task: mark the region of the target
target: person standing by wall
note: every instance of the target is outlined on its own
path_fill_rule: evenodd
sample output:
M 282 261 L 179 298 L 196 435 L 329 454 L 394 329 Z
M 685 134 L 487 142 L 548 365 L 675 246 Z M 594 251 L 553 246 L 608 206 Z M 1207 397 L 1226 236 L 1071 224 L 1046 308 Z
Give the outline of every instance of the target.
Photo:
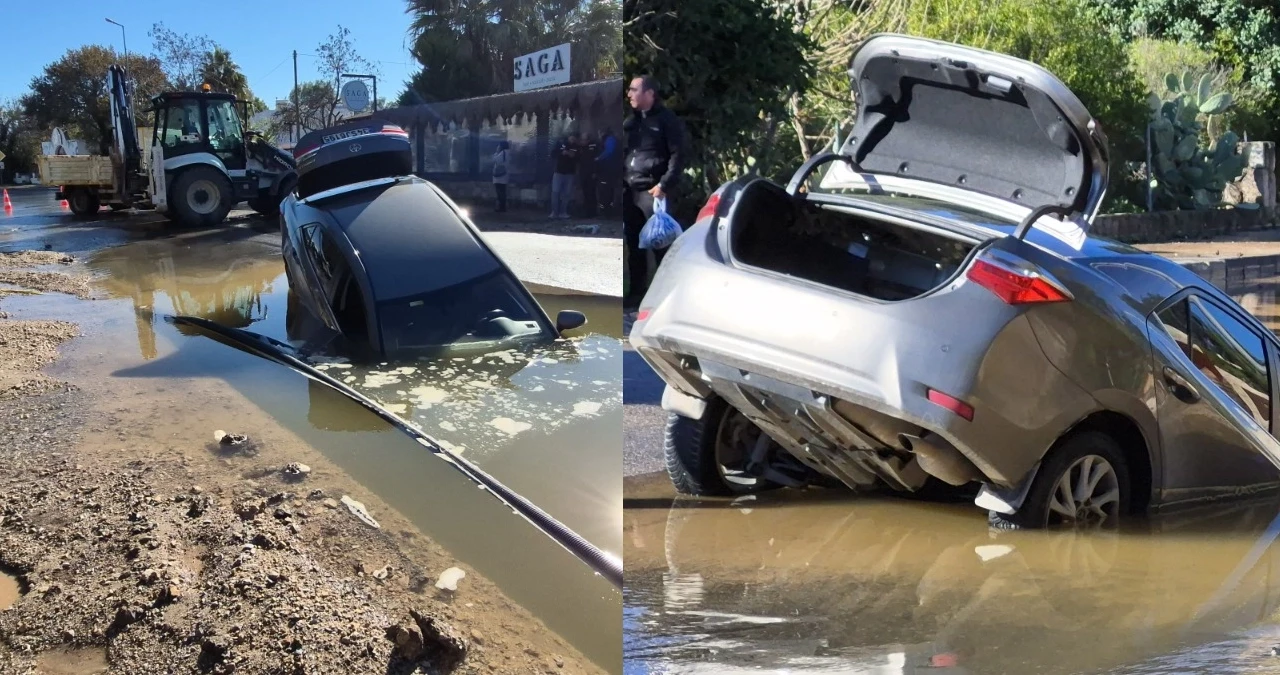
M 493 155 L 492 181 L 494 186 L 497 203 L 496 212 L 503 213 L 507 212 L 507 190 L 509 179 L 509 169 L 508 156 L 510 145 L 509 141 L 504 140 L 499 142 L 498 148 Z
M 624 173 L 625 190 L 623 208 L 625 242 L 628 252 L 629 293 L 623 304 L 629 307 L 636 306 L 645 293 L 652 271 L 649 267 L 647 251 L 639 249 L 639 235 L 647 220 L 652 216 L 654 198 L 665 198 L 671 202 L 684 168 L 684 130 L 682 121 L 660 102 L 655 78 L 646 75 L 632 79 L 628 89 L 628 96 L 633 112 L 624 125 L 627 146 Z M 654 251 L 656 264 L 661 262 L 664 251 Z
M 595 159 L 600 204 L 606 213 L 613 215 L 621 180 L 622 158 L 618 148 L 618 143 L 612 128 L 607 128 L 601 133 L 600 152 Z
M 568 137 L 560 142 L 553 156 L 555 164 L 552 181 L 550 218 L 566 219 L 570 217 L 568 211 L 572 196 L 577 168 L 579 150 L 577 132 L 571 132 Z
M 598 214 L 599 204 L 599 196 L 597 170 L 597 163 L 593 160 L 599 154 L 599 133 L 585 133 L 579 148 L 578 177 L 582 200 L 581 216 L 591 218 Z

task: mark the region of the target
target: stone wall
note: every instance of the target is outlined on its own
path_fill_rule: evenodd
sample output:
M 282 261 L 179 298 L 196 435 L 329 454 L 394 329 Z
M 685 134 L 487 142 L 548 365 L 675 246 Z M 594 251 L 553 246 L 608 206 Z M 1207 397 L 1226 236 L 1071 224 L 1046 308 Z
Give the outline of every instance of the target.
M 1207 261 L 1183 262 L 1182 264 L 1224 292 L 1235 294 L 1250 290 L 1265 282 L 1272 282 L 1280 271 L 1280 255 L 1254 256 Z
M 1128 243 L 1149 243 L 1207 239 L 1239 232 L 1266 229 L 1280 226 L 1280 212 L 1273 207 L 1254 209 L 1218 209 L 1202 211 L 1162 211 L 1147 213 L 1102 215 L 1097 218 L 1090 232 L 1096 235 Z

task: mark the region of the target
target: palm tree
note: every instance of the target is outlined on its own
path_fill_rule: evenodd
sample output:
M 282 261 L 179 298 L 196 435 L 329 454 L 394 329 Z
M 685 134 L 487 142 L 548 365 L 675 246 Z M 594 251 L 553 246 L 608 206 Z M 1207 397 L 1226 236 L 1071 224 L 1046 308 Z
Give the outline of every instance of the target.
M 213 91 L 233 94 L 240 100 L 254 101 L 254 97 L 248 86 L 247 79 L 238 66 L 232 59 L 228 51 L 220 47 L 215 47 L 212 51 L 208 52 L 200 71 L 202 82 L 210 85 Z
M 573 81 L 587 81 L 615 74 L 621 71 L 621 17 L 615 0 L 553 0 L 535 3 L 524 0 L 408 0 L 406 12 L 414 16 L 409 32 L 413 55 L 424 67 L 407 86 L 417 100 L 436 101 L 487 95 L 511 91 L 513 61 L 517 56 L 565 42 L 573 43 L 571 63 Z

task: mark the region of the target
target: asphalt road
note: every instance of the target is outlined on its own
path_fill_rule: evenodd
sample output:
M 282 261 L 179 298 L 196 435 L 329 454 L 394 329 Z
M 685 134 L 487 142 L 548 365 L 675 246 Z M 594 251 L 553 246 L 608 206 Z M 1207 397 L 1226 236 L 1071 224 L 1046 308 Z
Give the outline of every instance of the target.
M 633 350 L 628 342 L 624 342 L 623 415 L 623 461 L 624 477 L 663 471 L 663 434 L 667 415 L 660 406 L 664 384 L 648 364 Z M 623 324 L 629 334 L 631 316 Z
M 46 187 L 8 188 L 14 210 L 10 213 L 0 211 L 0 250 L 56 250 L 74 255 L 136 240 L 165 236 L 171 232 L 172 224 L 154 212 L 115 212 L 105 209 L 92 218 L 77 219 L 54 199 L 54 189 Z M 523 282 L 550 290 L 622 298 L 622 240 L 618 239 L 504 231 L 483 233 L 484 237 Z M 279 231 L 276 219 L 263 217 L 247 209 L 235 209 L 229 215 L 227 221 L 211 230 L 240 229 L 245 236 L 278 242 Z M 476 214 L 477 225 L 484 230 L 483 215 Z

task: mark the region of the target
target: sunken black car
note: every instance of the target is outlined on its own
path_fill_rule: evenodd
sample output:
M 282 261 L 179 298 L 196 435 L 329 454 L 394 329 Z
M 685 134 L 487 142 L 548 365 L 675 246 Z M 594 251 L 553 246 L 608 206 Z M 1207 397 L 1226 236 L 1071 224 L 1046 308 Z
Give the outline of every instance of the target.
M 463 351 L 491 351 L 550 341 L 586 323 L 583 313 L 563 310 L 553 322 L 522 283 L 486 243 L 464 211 L 432 183 L 412 175 L 412 158 L 408 136 L 402 128 L 367 118 L 310 133 L 301 138 L 295 151 L 299 175 L 296 190 L 281 203 L 282 248 L 290 292 L 288 326 L 292 338 L 314 344 L 339 342 L 352 357 L 393 358 L 435 357 Z

